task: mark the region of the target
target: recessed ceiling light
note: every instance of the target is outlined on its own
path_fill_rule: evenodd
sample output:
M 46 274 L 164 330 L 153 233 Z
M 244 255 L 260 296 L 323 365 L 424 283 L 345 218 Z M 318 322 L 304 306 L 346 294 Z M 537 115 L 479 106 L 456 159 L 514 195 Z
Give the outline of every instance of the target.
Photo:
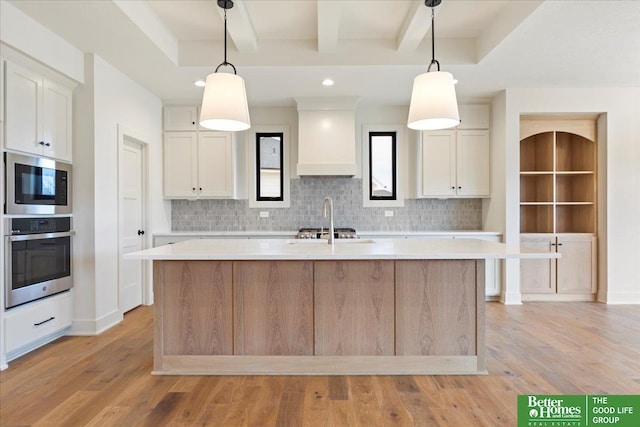
M 328 78 L 327 78 L 322 81 L 322 85 L 326 86 L 330 86 L 334 85 L 334 81 L 332 79 Z
M 200 87 L 205 87 L 205 85 L 206 85 L 204 80 L 196 80 L 198 81 L 194 81 L 194 85 Z

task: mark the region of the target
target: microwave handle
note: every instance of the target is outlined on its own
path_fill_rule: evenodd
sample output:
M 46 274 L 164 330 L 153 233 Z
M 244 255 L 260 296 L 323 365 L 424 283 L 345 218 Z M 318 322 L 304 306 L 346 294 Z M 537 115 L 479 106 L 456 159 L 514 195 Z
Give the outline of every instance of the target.
M 67 231 L 69 232 L 46 233 L 35 234 L 21 235 L 16 235 L 8 236 L 8 240 L 13 242 L 14 241 L 18 241 L 35 240 L 55 238 L 62 237 L 67 237 L 75 235 L 75 231 Z

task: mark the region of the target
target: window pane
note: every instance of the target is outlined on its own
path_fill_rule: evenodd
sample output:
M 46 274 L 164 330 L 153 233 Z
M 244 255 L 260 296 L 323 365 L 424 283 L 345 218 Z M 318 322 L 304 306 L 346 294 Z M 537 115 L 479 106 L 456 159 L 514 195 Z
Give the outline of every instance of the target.
M 256 143 L 257 175 L 256 186 L 257 200 L 262 201 L 283 201 L 283 133 L 258 133 L 256 136 Z
M 369 154 L 370 176 L 370 200 L 396 200 L 396 166 L 395 153 L 396 149 L 395 132 L 372 132 L 369 134 L 370 146 Z

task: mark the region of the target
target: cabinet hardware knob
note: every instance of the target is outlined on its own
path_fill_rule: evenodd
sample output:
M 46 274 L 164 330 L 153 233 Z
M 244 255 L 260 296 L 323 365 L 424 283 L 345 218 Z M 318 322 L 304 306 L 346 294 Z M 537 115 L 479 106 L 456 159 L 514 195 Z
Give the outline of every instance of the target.
M 556 246 L 556 243 L 550 243 L 551 246 Z
M 200 186 L 199 191 L 202 191 L 202 187 L 201 188 Z
M 145 233 L 144 230 L 138 230 L 137 233 L 139 236 L 142 235 L 146 234 Z
M 34 322 L 34 326 L 39 326 L 43 324 L 51 321 L 55 319 L 56 318 L 52 316 L 52 317 L 49 318 L 41 322 L 35 323 Z
M 192 191 L 195 191 L 197 189 L 194 187 L 192 187 Z
M 455 186 L 451 186 L 451 189 L 455 189 Z
M 39 144 L 40 145 L 45 145 L 45 142 L 44 141 L 40 141 Z
M 51 144 L 47 142 L 47 143 L 44 144 L 45 146 L 50 147 L 51 145 Z
M 557 246 L 561 246 L 564 244 L 562 243 L 558 243 Z
M 195 125 L 195 121 L 194 122 L 193 120 L 192 125 Z
M 463 187 L 459 186 L 458 185 L 458 189 L 461 189 Z

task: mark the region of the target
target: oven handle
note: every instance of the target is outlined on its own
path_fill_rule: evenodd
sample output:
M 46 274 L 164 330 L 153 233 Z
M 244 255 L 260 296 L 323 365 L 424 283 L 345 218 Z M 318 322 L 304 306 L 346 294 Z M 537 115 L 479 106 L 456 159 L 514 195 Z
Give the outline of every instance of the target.
M 34 234 L 22 235 L 18 235 L 8 236 L 8 240 L 13 242 L 14 241 L 18 241 L 35 240 L 55 238 L 62 237 L 67 237 L 75 235 L 75 231 L 67 231 L 69 232 L 46 233 Z

